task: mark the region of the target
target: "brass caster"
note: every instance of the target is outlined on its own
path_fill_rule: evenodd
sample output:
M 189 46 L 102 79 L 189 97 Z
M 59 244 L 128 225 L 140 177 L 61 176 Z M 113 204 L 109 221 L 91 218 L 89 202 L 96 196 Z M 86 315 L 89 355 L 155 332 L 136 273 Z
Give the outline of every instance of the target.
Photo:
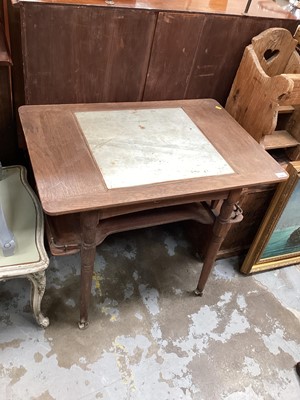
M 43 316 L 44 315 L 40 315 L 38 318 L 38 324 L 44 329 L 46 329 L 49 325 L 49 320 L 48 318 Z
M 197 287 L 194 291 L 194 294 L 197 296 L 202 297 L 203 293 L 203 291 L 200 291 Z
M 84 330 L 88 328 L 89 324 L 89 322 L 87 321 L 79 321 L 78 324 L 78 326 L 80 330 Z

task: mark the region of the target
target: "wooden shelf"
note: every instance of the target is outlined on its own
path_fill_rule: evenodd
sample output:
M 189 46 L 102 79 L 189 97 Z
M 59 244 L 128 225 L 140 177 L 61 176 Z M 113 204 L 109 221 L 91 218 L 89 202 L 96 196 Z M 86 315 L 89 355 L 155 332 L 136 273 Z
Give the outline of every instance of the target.
M 287 106 L 279 106 L 278 109 L 278 113 L 281 114 L 287 114 L 291 113 L 296 109 L 293 106 L 289 105 Z
M 96 242 L 98 246 L 109 234 L 143 228 L 180 221 L 194 220 L 200 223 L 210 225 L 214 223 L 215 215 L 205 203 L 196 202 L 194 203 L 182 204 L 135 212 L 103 219 L 99 223 L 99 228 L 96 233 Z M 54 256 L 73 254 L 80 251 L 81 245 L 81 233 L 79 213 L 56 216 L 47 216 L 45 224 L 49 247 L 51 252 Z M 131 225 L 133 217 L 135 221 L 135 225 Z
M 276 131 L 271 135 L 267 135 L 263 137 L 261 143 L 266 150 L 276 149 L 283 148 L 287 148 L 296 146 L 300 143 L 290 134 L 285 130 L 279 130 L 281 131 Z

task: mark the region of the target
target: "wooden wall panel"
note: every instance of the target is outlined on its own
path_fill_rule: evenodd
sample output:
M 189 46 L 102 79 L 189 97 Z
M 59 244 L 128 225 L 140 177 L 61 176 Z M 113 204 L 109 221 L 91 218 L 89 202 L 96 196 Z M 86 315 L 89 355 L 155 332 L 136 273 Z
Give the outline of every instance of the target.
M 224 105 L 228 96 L 233 81 L 245 48 L 251 41 L 252 37 L 271 27 L 284 27 L 294 33 L 298 22 L 291 20 L 277 20 L 265 18 L 257 18 L 221 16 L 217 16 L 207 15 L 204 27 L 202 31 L 197 52 L 196 59 L 186 95 L 186 98 L 203 98 L 210 97 L 214 98 Z
M 25 104 L 68 103 L 122 101 L 132 101 L 141 100 L 146 77 L 156 19 L 156 13 L 140 10 L 105 9 L 100 7 L 76 7 L 26 3 L 21 5 L 21 12 L 25 92 Z
M 230 16 L 206 14 L 169 13 L 160 13 L 157 25 L 145 91 L 144 100 L 157 100 L 191 98 L 214 98 L 224 105 L 240 62 L 245 47 L 251 42 L 251 38 L 269 27 L 276 26 L 285 27 L 294 33 L 298 21 L 290 20 L 279 20 L 264 18 L 254 18 L 239 16 Z
M 161 12 L 159 15 L 154 37 L 153 48 L 148 73 L 144 96 L 143 100 L 159 100 L 163 99 L 168 100 L 185 98 L 185 94 L 191 71 L 193 64 L 199 37 L 203 27 L 205 16 L 201 14 L 175 13 L 169 13 Z
M 21 33 L 20 14 L 20 10 L 18 6 L 12 5 L 11 1 L 8 1 L 9 30 L 10 35 L 11 47 L 11 55 L 13 63 L 11 70 L 12 72 L 12 79 L 13 101 L 16 118 L 18 118 L 18 107 L 25 104 L 24 80 L 23 69 L 23 63 L 21 43 Z
M 0 0 L 0 160 L 3 165 L 15 164 L 17 160 L 17 143 L 15 131 L 14 118 L 12 105 L 10 67 L 11 69 L 11 58 L 8 49 L 5 33 L 6 31 L 4 23 L 6 20 L 6 14 L 4 13 L 3 2 Z
M 181 13 L 95 7 L 91 6 L 77 6 L 50 4 L 38 4 L 26 2 L 20 4 L 21 10 L 25 88 L 25 103 L 30 104 L 150 100 L 157 100 L 212 97 L 224 105 L 245 47 L 250 42 L 252 37 L 271 26 L 282 26 L 294 31 L 298 21 L 238 16 L 231 16 L 197 13 Z
M 0 21 L 4 22 L 2 21 L 4 21 L 4 7 L 3 0 L 0 0 Z
M 0 65 L 0 160 L 3 165 L 8 165 L 13 164 L 17 162 L 17 141 L 14 121 L 11 100 L 11 91 L 10 84 L 9 67 Z
M 200 37 L 194 64 L 186 94 L 186 98 L 202 98 L 211 97 L 216 99 L 220 102 L 222 102 L 234 78 L 236 67 L 239 63 L 241 56 L 236 48 L 244 50 L 244 44 L 240 44 L 238 27 L 240 18 L 227 16 L 215 16 L 207 15 L 205 19 L 205 24 Z M 248 20 L 244 19 L 246 26 Z M 252 36 L 252 33 L 248 32 Z

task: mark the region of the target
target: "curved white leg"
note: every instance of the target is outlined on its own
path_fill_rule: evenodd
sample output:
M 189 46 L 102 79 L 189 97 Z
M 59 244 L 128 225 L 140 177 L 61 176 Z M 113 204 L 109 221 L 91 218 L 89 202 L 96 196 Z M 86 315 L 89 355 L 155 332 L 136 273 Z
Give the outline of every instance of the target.
M 40 326 L 44 328 L 48 327 L 49 323 L 49 319 L 42 314 L 41 309 L 41 304 L 42 298 L 44 294 L 46 285 L 46 278 L 45 271 L 35 272 L 37 273 L 28 274 L 26 277 L 30 280 L 32 284 L 31 293 L 31 305 L 37 322 Z

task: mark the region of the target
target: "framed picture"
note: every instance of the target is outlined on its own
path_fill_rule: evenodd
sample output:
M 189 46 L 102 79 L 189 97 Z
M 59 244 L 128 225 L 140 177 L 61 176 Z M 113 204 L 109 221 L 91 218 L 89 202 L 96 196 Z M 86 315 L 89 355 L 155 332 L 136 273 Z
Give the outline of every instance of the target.
M 280 184 L 276 191 L 261 225 L 241 268 L 241 272 L 246 274 L 285 266 L 295 264 L 300 262 L 300 161 L 297 161 L 288 163 L 287 170 L 289 176 L 288 180 Z

